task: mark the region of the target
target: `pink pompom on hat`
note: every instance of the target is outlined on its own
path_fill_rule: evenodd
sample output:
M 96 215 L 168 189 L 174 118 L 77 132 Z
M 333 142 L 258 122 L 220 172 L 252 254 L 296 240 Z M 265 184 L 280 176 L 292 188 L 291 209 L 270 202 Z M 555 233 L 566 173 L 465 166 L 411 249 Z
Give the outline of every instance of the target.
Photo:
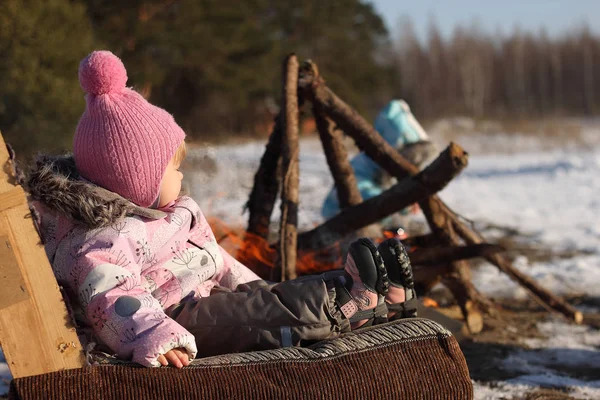
M 81 86 L 86 93 L 86 108 L 78 124 L 74 139 L 73 151 L 77 169 L 83 178 L 118 194 L 143 207 L 149 207 L 157 200 L 163 175 L 169 162 L 185 138 L 185 134 L 168 112 L 147 102 L 140 94 L 126 87 L 127 73 L 122 61 L 110 51 L 94 51 L 81 61 L 79 68 L 79 79 Z

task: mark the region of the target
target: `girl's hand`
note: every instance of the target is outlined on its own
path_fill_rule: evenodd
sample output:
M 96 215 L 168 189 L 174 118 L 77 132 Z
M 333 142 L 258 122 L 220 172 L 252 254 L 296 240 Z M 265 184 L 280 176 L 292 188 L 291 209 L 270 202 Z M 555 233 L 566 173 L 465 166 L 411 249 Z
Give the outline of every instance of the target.
M 189 357 L 185 349 L 181 348 L 177 348 L 169 351 L 163 355 L 160 355 L 158 358 L 159 363 L 164 366 L 171 364 L 177 368 L 181 368 L 185 366 L 188 366 L 190 362 Z

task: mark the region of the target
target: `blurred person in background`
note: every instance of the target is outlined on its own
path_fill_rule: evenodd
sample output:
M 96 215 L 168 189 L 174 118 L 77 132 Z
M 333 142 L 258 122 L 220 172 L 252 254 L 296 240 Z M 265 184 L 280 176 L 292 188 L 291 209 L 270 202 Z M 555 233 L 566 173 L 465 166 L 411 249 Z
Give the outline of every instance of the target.
M 431 141 L 428 135 L 413 115 L 408 104 L 403 100 L 392 100 L 381 110 L 375 121 L 374 127 L 384 140 L 396 149 L 401 155 L 420 169 L 424 168 L 437 154 L 437 148 Z M 358 188 L 364 201 L 380 194 L 396 183 L 396 179 L 384 170 L 365 153 L 361 152 L 350 161 L 355 174 Z M 417 203 L 381 221 L 384 228 L 396 230 L 407 226 L 407 219 L 411 213 L 416 213 L 419 209 Z M 340 212 L 340 208 L 336 189 L 334 187 L 329 193 L 324 202 L 321 213 L 324 218 L 328 219 Z

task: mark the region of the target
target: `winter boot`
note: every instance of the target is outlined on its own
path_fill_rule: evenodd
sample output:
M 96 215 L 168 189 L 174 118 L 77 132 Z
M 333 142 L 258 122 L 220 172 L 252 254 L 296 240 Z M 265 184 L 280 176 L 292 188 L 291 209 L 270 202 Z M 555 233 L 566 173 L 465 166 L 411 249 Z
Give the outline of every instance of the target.
M 336 302 L 345 317 L 349 319 L 352 329 L 386 322 L 388 312 L 384 297 L 388 290 L 389 284 L 386 269 L 382 258 L 373 242 L 366 238 L 362 238 L 351 243 L 345 263 L 343 276 L 336 280 Z
M 409 257 L 402 243 L 396 238 L 390 238 L 379 245 L 378 250 L 384 261 L 389 280 L 389 289 L 385 295 L 388 311 L 388 319 L 393 320 L 401 318 L 417 317 L 417 301 L 412 269 Z

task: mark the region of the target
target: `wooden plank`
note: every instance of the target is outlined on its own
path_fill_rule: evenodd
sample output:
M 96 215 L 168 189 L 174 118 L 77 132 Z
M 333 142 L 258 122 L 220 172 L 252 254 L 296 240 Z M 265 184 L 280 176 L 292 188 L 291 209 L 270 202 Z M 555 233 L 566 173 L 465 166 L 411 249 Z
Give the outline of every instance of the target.
M 0 292 L 0 308 L 4 308 L 21 302 L 30 298 L 28 291 L 27 291 L 23 276 L 19 267 L 18 262 L 10 241 L 9 236 L 3 234 L 0 238 L 0 279 L 2 282 L 2 289 Z
M 85 365 L 84 353 L 65 305 L 57 283 L 36 230 L 22 189 L 17 186 L 11 174 L 9 156 L 4 142 L 0 134 L 0 162 L 3 166 L 0 178 L 0 202 L 8 200 L 0 205 L 0 285 L 5 293 L 0 297 L 0 343 L 13 377 L 16 378 L 81 367 Z
M 0 212 L 17 206 L 22 204 L 26 204 L 26 195 L 23 189 L 19 186 L 13 188 L 7 192 L 0 194 Z

